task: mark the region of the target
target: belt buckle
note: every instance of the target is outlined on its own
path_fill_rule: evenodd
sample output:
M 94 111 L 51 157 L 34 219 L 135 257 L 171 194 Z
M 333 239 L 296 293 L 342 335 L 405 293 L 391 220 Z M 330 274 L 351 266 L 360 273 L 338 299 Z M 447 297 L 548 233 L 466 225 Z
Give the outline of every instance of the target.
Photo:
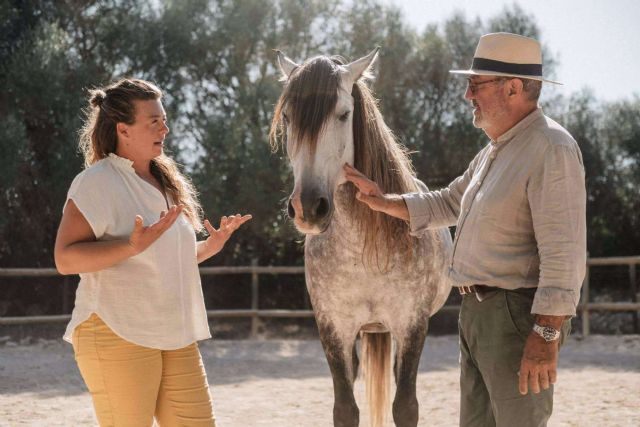
M 460 286 L 459 289 L 459 293 L 462 295 L 471 294 L 472 292 L 472 287 L 470 286 Z

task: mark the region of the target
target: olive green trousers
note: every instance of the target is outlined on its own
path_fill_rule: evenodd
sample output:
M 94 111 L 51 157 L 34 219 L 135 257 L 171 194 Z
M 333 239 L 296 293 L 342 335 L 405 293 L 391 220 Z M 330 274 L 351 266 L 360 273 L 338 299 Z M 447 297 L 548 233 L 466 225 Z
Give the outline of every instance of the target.
M 475 294 L 467 294 L 463 296 L 459 319 L 460 359 L 461 371 L 460 384 L 461 390 L 460 427 L 544 427 L 551 415 L 553 406 L 553 385 L 537 394 L 530 392 L 524 396 L 520 394 L 518 388 L 518 373 L 526 339 L 532 329 L 534 318 L 531 312 L 535 289 L 523 289 L 511 291 L 501 290 L 493 291 L 485 295 L 483 301 L 479 302 Z M 560 346 L 570 331 L 570 319 L 563 324 Z

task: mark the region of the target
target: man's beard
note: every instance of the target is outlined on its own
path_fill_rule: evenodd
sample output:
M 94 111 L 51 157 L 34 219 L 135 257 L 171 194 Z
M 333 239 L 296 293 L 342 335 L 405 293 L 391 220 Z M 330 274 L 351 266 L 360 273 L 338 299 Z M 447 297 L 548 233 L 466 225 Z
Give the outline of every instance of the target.
M 482 110 L 480 110 L 479 106 L 475 102 L 471 105 L 473 105 L 474 109 L 472 112 L 473 116 L 473 118 L 472 122 L 474 127 L 478 128 L 482 128 L 484 119 Z

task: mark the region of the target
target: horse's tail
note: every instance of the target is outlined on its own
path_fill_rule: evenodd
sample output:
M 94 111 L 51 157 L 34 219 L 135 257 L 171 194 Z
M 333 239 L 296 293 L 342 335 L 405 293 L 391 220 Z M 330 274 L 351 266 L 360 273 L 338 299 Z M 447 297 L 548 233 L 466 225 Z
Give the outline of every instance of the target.
M 384 427 L 389 413 L 390 403 L 391 354 L 392 346 L 391 336 L 389 332 L 381 333 L 376 333 L 362 332 L 362 373 L 364 378 L 365 384 L 366 395 L 369 406 L 370 422 L 370 427 Z

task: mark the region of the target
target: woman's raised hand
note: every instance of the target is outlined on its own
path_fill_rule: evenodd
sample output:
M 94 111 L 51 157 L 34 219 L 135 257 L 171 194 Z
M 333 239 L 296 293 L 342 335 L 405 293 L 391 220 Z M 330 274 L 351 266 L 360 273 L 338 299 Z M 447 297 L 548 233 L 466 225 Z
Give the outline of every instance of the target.
M 252 218 L 252 215 L 243 215 L 238 214 L 230 216 L 223 216 L 220 221 L 220 227 L 216 230 L 206 218 L 204 222 L 205 227 L 209 234 L 209 236 L 204 243 L 206 247 L 205 253 L 209 256 L 211 256 L 219 252 L 230 237 L 240 226 Z
M 185 205 L 176 205 L 178 206 L 173 206 L 167 211 L 162 211 L 160 215 L 160 219 L 156 222 L 148 226 L 144 226 L 142 217 L 140 215 L 136 215 L 134 228 L 129 238 L 129 244 L 132 248 L 134 252 L 134 255 L 141 253 L 159 238 L 176 220 L 182 211 L 184 206 Z

